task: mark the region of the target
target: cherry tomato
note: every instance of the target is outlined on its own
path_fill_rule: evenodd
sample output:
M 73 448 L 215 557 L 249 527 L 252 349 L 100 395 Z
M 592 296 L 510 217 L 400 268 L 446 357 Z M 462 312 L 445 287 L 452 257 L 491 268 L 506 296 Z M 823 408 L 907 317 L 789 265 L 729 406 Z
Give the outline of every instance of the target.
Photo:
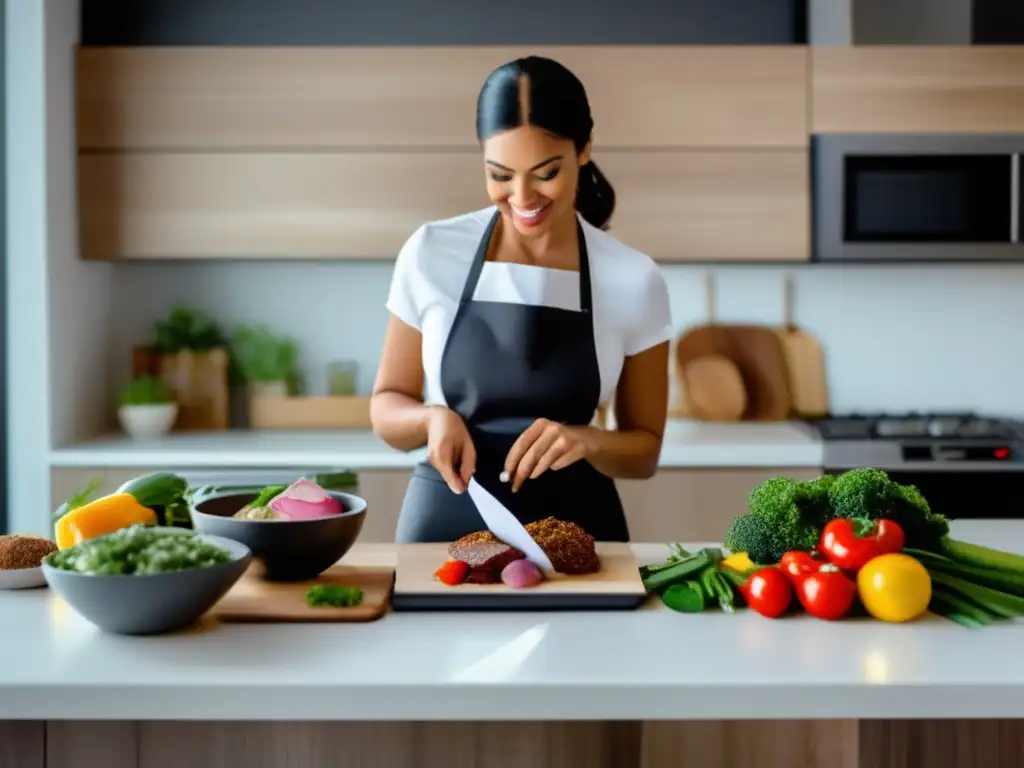
M 793 592 L 791 584 L 787 576 L 779 569 L 775 567 L 766 567 L 760 569 L 750 576 L 744 587 L 744 596 L 749 606 L 758 613 L 769 618 L 777 618 L 787 611 L 792 601 Z
M 809 614 L 823 620 L 837 620 L 847 615 L 853 605 L 857 592 L 857 585 L 834 564 L 824 564 L 818 571 L 803 578 L 797 589 L 797 595 L 801 604 Z
M 878 556 L 899 552 L 903 548 L 905 541 L 904 533 L 896 523 L 890 520 L 872 521 L 861 519 L 836 519 L 828 523 L 822 531 L 819 547 L 831 563 L 845 570 L 857 571 L 868 562 Z
M 816 558 L 814 553 L 803 551 L 792 551 L 784 554 L 780 560 L 779 567 L 795 586 L 806 576 L 817 571 L 825 561 Z

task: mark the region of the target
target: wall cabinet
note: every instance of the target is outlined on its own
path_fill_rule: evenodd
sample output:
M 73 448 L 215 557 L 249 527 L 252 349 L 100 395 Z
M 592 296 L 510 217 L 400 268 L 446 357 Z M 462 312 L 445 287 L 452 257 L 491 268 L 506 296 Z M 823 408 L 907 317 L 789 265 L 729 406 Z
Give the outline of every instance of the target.
M 822 472 L 819 467 L 791 468 L 745 468 L 710 468 L 664 469 L 648 481 L 618 481 L 633 540 L 641 542 L 698 541 L 720 541 L 729 522 L 746 510 L 746 496 L 753 487 L 769 477 L 784 475 L 800 480 L 814 478 Z M 358 473 L 360 495 L 368 501 L 368 513 L 360 539 L 366 542 L 391 542 L 411 471 L 397 470 L 366 470 Z M 154 470 L 150 468 L 55 468 L 52 472 L 52 491 L 55 504 L 67 498 L 95 477 L 104 479 L 98 494 L 111 492 L 127 479 Z
M 584 46 L 536 48 L 317 48 L 81 49 L 76 60 L 80 252 L 85 259 L 391 259 L 420 223 L 488 206 L 480 151 L 474 129 L 475 102 L 482 80 L 496 65 L 527 52 L 550 56 L 568 65 L 586 84 L 595 119 L 595 157 L 615 188 L 618 204 L 612 223 L 616 237 L 662 261 L 787 261 L 809 259 L 808 98 L 808 52 L 805 47 Z

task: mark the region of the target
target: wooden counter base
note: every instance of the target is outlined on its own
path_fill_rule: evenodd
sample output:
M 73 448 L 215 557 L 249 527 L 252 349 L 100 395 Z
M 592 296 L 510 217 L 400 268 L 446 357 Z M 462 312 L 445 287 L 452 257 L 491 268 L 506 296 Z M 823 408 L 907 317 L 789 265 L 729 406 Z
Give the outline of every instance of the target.
M 1019 721 L 966 720 L 876 721 L 809 721 L 579 722 L 515 723 L 285 723 L 0 721 L 0 768 L 298 768 L 647 768 L 842 768 L 1018 768 L 1024 766 L 1024 728 Z

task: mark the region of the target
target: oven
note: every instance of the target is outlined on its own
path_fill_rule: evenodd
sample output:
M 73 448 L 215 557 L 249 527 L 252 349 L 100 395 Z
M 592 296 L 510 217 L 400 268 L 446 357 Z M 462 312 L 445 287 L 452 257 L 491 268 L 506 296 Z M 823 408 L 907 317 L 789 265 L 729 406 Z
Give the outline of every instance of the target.
M 1024 245 L 1021 241 L 1022 200 L 1021 157 L 1024 152 L 1024 135 L 921 135 L 833 134 L 815 136 L 812 143 L 813 230 L 814 260 L 826 262 L 941 261 L 1024 261 Z

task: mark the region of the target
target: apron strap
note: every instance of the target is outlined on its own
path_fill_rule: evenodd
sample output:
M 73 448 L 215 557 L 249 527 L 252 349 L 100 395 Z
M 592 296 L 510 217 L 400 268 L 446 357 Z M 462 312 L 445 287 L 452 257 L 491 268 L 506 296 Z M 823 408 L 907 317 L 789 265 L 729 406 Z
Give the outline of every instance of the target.
M 460 307 L 472 301 L 487 255 L 493 233 L 500 218 L 500 211 L 495 211 L 482 236 L 465 282 L 460 300 Z M 588 251 L 584 232 L 581 224 L 577 221 L 579 260 L 579 289 L 580 311 L 586 314 L 590 314 L 592 310 L 592 298 Z

